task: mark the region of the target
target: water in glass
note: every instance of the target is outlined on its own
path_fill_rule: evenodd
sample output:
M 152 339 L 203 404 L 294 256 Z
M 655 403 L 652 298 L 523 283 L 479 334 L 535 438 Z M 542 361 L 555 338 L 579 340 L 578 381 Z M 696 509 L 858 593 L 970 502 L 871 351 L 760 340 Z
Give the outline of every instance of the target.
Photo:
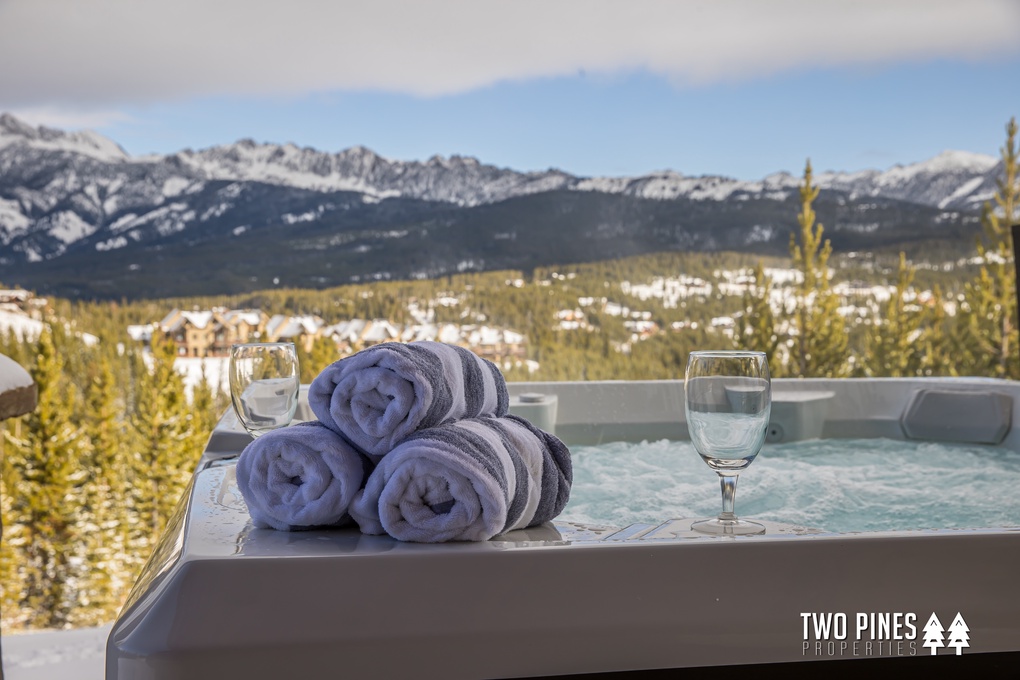
M 232 403 L 236 414 L 243 427 L 254 437 L 290 423 L 296 413 L 300 383 L 296 350 L 294 343 L 251 343 L 232 346 L 230 369 L 230 382 Z

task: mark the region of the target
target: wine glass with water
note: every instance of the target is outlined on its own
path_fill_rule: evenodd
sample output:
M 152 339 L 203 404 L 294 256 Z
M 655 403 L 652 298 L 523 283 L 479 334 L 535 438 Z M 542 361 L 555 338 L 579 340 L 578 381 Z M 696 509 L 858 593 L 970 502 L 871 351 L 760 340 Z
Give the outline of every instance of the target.
M 231 397 L 235 412 L 241 424 L 254 438 L 271 430 L 288 425 L 294 417 L 298 403 L 300 382 L 296 349 L 292 342 L 236 344 L 232 346 L 229 370 Z
M 722 511 L 718 517 L 695 522 L 691 529 L 705 533 L 735 535 L 765 533 L 765 527 L 758 523 L 738 519 L 734 512 L 735 494 L 738 475 L 754 461 L 765 439 L 771 408 L 771 385 L 766 353 L 750 351 L 695 351 L 690 354 L 685 377 L 685 412 L 691 440 L 703 460 L 719 475 L 722 492 Z

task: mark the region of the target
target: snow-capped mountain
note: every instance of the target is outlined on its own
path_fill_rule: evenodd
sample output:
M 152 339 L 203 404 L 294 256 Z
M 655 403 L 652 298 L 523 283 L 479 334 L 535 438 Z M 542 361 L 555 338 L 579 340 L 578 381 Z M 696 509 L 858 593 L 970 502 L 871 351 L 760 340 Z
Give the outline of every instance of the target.
M 11 145 L 16 145 L 37 150 L 78 154 L 109 162 L 123 161 L 128 159 L 128 154 L 116 143 L 100 134 L 91 131 L 67 132 L 41 126 L 37 128 L 21 121 L 9 114 L 0 114 L 0 148 Z
M 883 172 L 872 170 L 849 174 L 826 173 L 818 177 L 818 184 L 822 187 L 847 193 L 851 198 L 864 197 L 890 198 L 947 209 L 976 210 L 985 201 L 991 200 L 996 189 L 995 182 L 1001 171 L 1000 161 L 988 155 L 957 151 L 947 151 L 929 160 L 904 166 L 896 166 Z
M 376 230 L 397 233 L 423 229 L 426 222 L 449 224 L 488 219 L 480 229 L 490 229 L 493 210 L 500 215 L 500 226 L 492 237 L 516 233 L 518 221 L 534 218 L 535 209 L 562 213 L 568 203 L 587 221 L 575 226 L 602 239 L 607 234 L 631 238 L 657 214 L 656 239 L 669 232 L 673 247 L 732 247 L 741 238 L 716 234 L 690 235 L 709 222 L 693 220 L 699 213 L 741 212 L 736 224 L 749 233 L 745 244 L 760 243 L 763 236 L 782 244 L 786 233 L 771 213 L 795 194 L 801 179 L 781 172 L 753 182 L 715 176 L 690 177 L 669 170 L 631 178 L 586 178 L 559 171 L 521 172 L 489 165 L 472 158 L 436 156 L 424 162 L 389 160 L 361 146 L 333 153 L 287 144 L 263 144 L 247 140 L 197 151 L 185 150 L 174 154 L 132 157 L 113 141 L 93 132 L 68 132 L 29 125 L 8 114 L 0 115 L 0 265 L 22 269 L 32 263 L 56 262 L 73 254 L 94 260 L 126 248 L 159 248 L 176 241 L 195 243 L 229 237 L 235 244 L 266 228 L 279 239 L 315 230 L 315 248 L 329 232 L 331 247 L 350 242 L 352 233 Z M 946 152 L 930 160 L 880 171 L 816 174 L 817 185 L 848 206 L 835 218 L 834 231 L 871 232 L 879 222 L 860 212 L 877 199 L 903 203 L 898 209 L 970 214 L 992 196 L 1000 166 L 994 157 L 961 152 Z M 561 205 L 543 196 L 574 197 Z M 602 212 L 587 212 L 597 203 Z
M 197 176 L 209 179 L 262 182 L 320 191 L 355 191 L 381 198 L 400 196 L 469 206 L 498 201 L 514 196 L 568 187 L 576 179 L 558 171 L 522 173 L 483 164 L 473 158 L 435 156 L 425 162 L 390 161 L 363 147 L 355 147 L 333 154 L 293 145 L 259 144 L 251 140 L 242 140 L 234 144 L 216 147 L 196 152 L 186 150 L 167 158 Z

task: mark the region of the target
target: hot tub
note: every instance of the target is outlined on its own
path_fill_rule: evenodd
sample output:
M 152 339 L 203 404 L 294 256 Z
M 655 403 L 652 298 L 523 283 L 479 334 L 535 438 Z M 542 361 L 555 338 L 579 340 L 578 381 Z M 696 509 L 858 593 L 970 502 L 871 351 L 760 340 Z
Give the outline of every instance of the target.
M 1004 527 L 883 532 L 831 533 L 808 527 L 769 521 L 765 536 L 707 537 L 690 532 L 690 517 L 616 527 L 555 522 L 481 543 L 421 545 L 362 535 L 355 529 L 288 533 L 253 529 L 234 479 L 236 457 L 248 439 L 229 411 L 217 426 L 167 532 L 145 568 L 108 640 L 107 678 L 434 677 L 438 678 L 527 677 L 623 672 L 656 675 L 680 668 L 712 675 L 776 671 L 795 676 L 866 672 L 881 664 L 908 676 L 979 671 L 1013 673 L 1020 663 L 1020 528 Z M 882 438 L 963 442 L 1020 454 L 1020 431 L 1012 426 L 1020 408 L 1020 383 L 978 379 L 776 380 L 769 440 L 777 442 L 816 438 Z M 653 382 L 533 383 L 511 385 L 513 408 L 572 444 L 686 438 L 682 381 Z

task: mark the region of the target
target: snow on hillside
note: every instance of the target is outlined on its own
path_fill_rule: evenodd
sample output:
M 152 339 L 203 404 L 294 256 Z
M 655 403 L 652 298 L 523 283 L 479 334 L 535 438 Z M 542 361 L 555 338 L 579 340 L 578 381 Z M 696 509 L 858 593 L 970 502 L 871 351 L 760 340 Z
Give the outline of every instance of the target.
M 183 375 L 185 391 L 189 398 L 195 386 L 201 384 L 204 375 L 214 389 L 218 389 L 225 394 L 229 394 L 229 357 L 209 357 L 203 358 L 179 357 L 174 360 L 174 368 Z
M 999 162 L 996 158 L 988 155 L 958 151 L 946 151 L 930 159 L 906 165 L 897 165 L 885 171 L 868 170 L 851 173 L 822 172 L 815 178 L 819 187 L 847 192 L 851 197 L 866 196 L 891 198 L 943 208 L 955 207 L 973 208 L 991 197 L 995 187 L 994 174 Z
M 961 151 L 947 150 L 929 160 L 907 166 L 917 171 L 932 173 L 943 171 L 964 170 L 981 173 L 991 171 L 998 162 L 998 159 L 990 155 Z
M 11 333 L 20 341 L 33 340 L 39 337 L 43 328 L 42 322 L 27 317 L 23 313 L 0 309 L 0 333 Z
M 214 389 L 217 389 L 225 394 L 229 394 L 229 357 L 207 357 L 203 358 L 185 357 L 177 357 L 174 361 L 174 368 L 183 378 L 184 388 L 186 397 L 190 399 L 193 389 L 202 382 L 204 377 Z M 147 349 L 142 354 L 143 362 L 151 369 L 152 361 L 152 355 Z

